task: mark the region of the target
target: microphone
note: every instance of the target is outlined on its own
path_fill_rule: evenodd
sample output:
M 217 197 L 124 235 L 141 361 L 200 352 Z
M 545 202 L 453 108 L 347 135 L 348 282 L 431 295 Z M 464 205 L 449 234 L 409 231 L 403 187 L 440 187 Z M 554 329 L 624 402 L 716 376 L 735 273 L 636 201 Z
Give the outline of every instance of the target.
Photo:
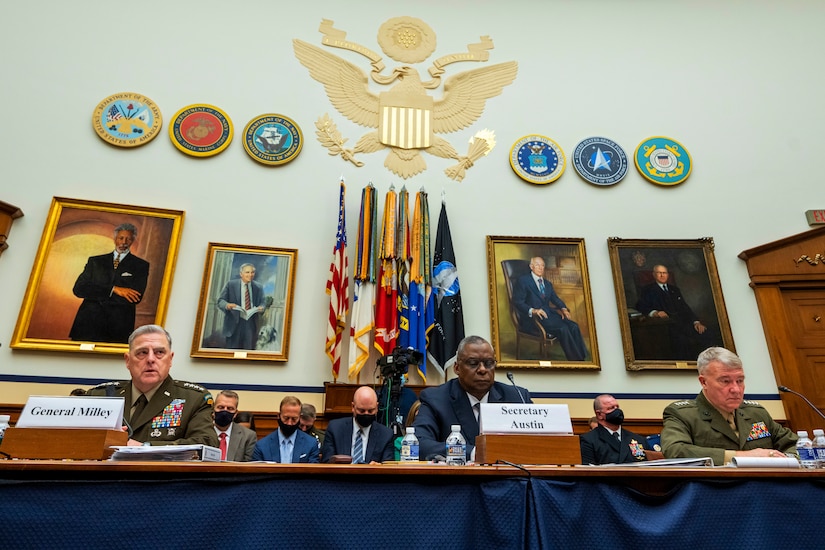
M 526 402 L 520 390 L 516 385 L 514 381 L 514 377 L 511 371 L 508 371 L 506 375 L 509 380 L 518 393 L 519 396 L 521 400 L 522 404 L 526 404 Z
M 821 417 L 825 420 L 825 414 L 802 394 L 791 389 L 786 386 L 781 385 L 777 387 L 779 391 L 791 393 L 798 396 L 804 400 L 806 404 L 807 404 Z

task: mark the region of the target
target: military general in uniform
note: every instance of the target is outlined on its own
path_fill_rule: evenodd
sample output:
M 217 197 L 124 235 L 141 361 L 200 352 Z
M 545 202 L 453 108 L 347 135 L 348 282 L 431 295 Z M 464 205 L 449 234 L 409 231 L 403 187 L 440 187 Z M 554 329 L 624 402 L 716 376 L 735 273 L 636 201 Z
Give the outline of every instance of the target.
M 129 337 L 129 351 L 124 355 L 127 368 L 131 375 L 131 380 L 103 383 L 89 390 L 86 395 L 123 397 L 125 401 L 124 418 L 128 418 L 128 427 L 132 432 L 127 445 L 203 444 L 218 447 L 217 437 L 212 425 L 212 396 L 206 389 L 196 384 L 173 379 L 169 374 L 174 353 L 171 349 L 171 337 L 166 330 L 157 325 L 145 325 L 135 330 Z
M 774 421 L 766 409 L 756 402 L 744 400 L 745 377 L 741 360 L 736 354 L 722 347 L 711 347 L 702 352 L 696 361 L 702 391 L 695 399 L 672 403 L 663 411 L 663 429 L 661 433 L 661 443 L 666 458 L 693 458 L 710 457 L 716 465 L 723 465 L 731 461 L 734 456 L 769 457 L 782 457 L 787 454 L 796 456 L 796 445 L 797 437 L 793 432 Z

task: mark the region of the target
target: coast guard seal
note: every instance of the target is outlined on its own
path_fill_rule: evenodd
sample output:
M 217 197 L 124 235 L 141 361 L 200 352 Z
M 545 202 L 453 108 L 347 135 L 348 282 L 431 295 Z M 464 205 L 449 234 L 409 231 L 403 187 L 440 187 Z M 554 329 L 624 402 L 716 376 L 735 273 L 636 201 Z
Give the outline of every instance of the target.
M 668 137 L 655 136 L 646 139 L 640 143 L 635 152 L 634 158 L 637 169 L 644 178 L 653 183 L 665 186 L 677 185 L 685 181 L 690 174 L 692 167 L 691 157 L 682 144 Z
M 526 181 L 536 184 L 546 184 L 557 180 L 565 170 L 565 156 L 560 146 L 550 138 L 540 135 L 528 135 L 517 140 L 510 152 L 510 165 L 517 175 Z
M 624 178 L 628 170 L 628 160 L 622 147 L 613 141 L 602 137 L 591 137 L 583 140 L 576 146 L 572 156 L 572 163 L 577 173 L 585 180 L 596 185 L 605 186 L 614 185 Z

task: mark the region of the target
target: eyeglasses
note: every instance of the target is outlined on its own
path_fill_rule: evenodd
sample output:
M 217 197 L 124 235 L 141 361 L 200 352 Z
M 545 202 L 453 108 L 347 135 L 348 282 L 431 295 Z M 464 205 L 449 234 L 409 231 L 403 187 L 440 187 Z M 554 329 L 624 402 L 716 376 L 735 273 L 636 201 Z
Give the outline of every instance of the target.
M 461 363 L 467 367 L 472 370 L 476 370 L 482 365 L 488 370 L 492 370 L 496 368 L 497 362 L 493 359 L 489 359 L 481 360 L 472 358 L 472 359 L 463 360 L 462 358 Z

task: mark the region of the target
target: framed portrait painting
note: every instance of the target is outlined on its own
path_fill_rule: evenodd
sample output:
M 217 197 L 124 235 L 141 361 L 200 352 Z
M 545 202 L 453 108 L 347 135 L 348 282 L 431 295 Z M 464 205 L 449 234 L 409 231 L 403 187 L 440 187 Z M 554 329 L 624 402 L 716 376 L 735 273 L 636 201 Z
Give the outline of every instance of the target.
M 122 354 L 127 348 L 128 335 L 138 326 L 164 323 L 184 218 L 183 211 L 53 197 L 49 212 L 11 343 L 11 348 Z
M 584 240 L 576 238 L 552 238 L 487 236 L 488 275 L 490 298 L 492 343 L 500 365 L 506 367 L 578 369 L 600 369 L 599 358 Z
M 734 345 L 715 260 L 713 239 L 708 237 L 694 240 L 637 240 L 614 237 L 607 239 L 617 300 L 627 370 L 662 369 L 694 369 L 700 352 L 711 346 L 723 346 L 735 352 Z
M 288 357 L 297 255 L 296 249 L 209 243 L 208 247 L 191 355 L 193 357 L 274 361 L 287 361 Z

